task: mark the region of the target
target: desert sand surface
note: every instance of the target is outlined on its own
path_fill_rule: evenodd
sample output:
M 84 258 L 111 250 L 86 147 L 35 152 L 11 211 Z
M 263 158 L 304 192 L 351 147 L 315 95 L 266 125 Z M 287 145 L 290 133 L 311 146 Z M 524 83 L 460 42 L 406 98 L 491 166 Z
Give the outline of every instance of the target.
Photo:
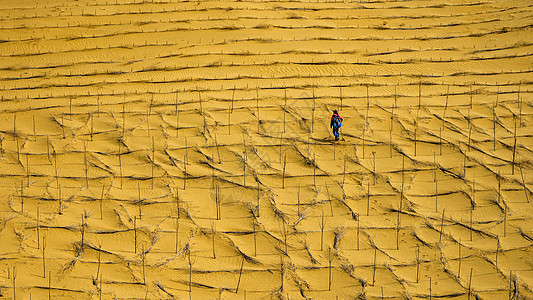
M 102 0 L 0 1 L 0 299 L 506 299 L 533 299 L 533 99 L 532 95 L 533 7 L 531 1 L 436 0 L 432 1 L 248 1 Z M 332 110 L 337 108 L 344 120 L 340 141 L 334 141 L 329 125 Z

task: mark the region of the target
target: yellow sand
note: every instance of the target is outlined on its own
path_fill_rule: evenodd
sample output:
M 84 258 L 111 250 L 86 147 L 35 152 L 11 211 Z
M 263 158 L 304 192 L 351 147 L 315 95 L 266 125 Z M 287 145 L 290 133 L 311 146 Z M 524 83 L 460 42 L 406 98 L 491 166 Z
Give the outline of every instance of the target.
M 0 4 L 0 176 L 0 298 L 13 299 L 267 299 L 442 298 L 465 299 L 533 299 L 533 186 L 532 9 L 530 1 L 315 1 L 305 2 L 132 0 L 56 1 L 4 0 Z M 329 128 L 331 110 L 337 108 L 344 119 L 341 141 L 335 142 Z

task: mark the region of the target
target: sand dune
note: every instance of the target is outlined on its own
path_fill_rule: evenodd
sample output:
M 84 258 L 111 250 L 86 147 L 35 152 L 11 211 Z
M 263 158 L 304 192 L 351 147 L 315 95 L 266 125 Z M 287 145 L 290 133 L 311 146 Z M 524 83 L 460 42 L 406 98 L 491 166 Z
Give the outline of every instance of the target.
M 0 6 L 0 186 L 0 298 L 13 299 L 302 299 L 417 299 L 421 298 L 488 299 L 533 299 L 533 196 L 531 72 L 533 40 L 529 1 L 482 2 L 456 1 L 360 1 L 356 2 L 230 1 L 182 2 L 170 0 L 20 1 L 5 0 Z M 338 109 L 344 120 L 340 141 L 335 141 L 328 126 L 332 109 Z

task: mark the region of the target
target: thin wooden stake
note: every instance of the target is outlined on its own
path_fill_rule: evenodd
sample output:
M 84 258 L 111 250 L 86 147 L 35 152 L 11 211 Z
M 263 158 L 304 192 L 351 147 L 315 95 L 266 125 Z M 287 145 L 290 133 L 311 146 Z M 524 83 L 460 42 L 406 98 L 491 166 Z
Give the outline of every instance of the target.
M 244 137 L 244 131 L 243 134 L 243 152 L 244 156 L 243 161 L 243 186 L 246 186 L 246 172 L 247 154 L 246 141 Z
M 94 118 L 92 113 L 91 112 L 89 117 L 91 121 L 90 134 L 91 141 L 93 141 L 94 125 Z
M 471 287 L 472 277 L 472 273 L 473 269 L 471 267 L 470 272 L 469 278 L 468 293 L 468 299 L 470 299 L 471 293 Z
M 152 91 L 151 96 L 150 102 L 149 104 L 149 108 L 148 115 L 151 116 L 151 113 L 153 105 L 154 94 Z
M 154 175 L 155 157 L 155 145 L 154 136 L 152 136 L 152 152 L 151 175 L 151 187 L 153 190 L 154 186 Z
M 439 154 L 441 157 L 442 153 L 442 128 L 439 128 Z
M 238 280 L 236 290 L 235 288 L 235 292 L 237 295 L 239 288 L 240 284 L 243 270 L 244 260 L 244 255 L 242 258 L 241 265 L 240 267 Z
M 458 268 L 457 277 L 460 278 L 461 274 L 461 239 L 459 239 L 458 246 Z
M 286 120 L 287 104 L 287 91 L 285 87 L 284 92 L 284 106 L 283 123 L 283 133 L 285 133 L 286 127 Z
M 120 189 L 122 189 L 123 185 L 122 167 L 121 152 L 121 147 L 122 141 L 119 141 L 118 146 L 118 157 L 119 163 L 120 181 Z
M 443 229 L 444 217 L 445 209 L 443 209 L 442 213 L 441 222 L 439 236 L 439 244 L 441 243 L 442 239 Z
M 137 216 L 134 216 L 133 225 L 134 223 L 134 252 L 137 253 L 137 228 L 136 224 Z
M 366 123 L 363 128 L 362 137 L 362 157 L 364 160 L 365 156 L 365 137 L 366 127 Z
M 286 221 L 282 220 L 283 232 L 284 241 L 285 253 L 288 253 L 287 236 L 286 228 L 285 226 L 285 222 Z
M 522 126 L 522 121 L 521 123 L 522 113 L 522 98 L 520 96 L 520 92 L 521 82 L 520 82 L 518 90 L 518 94 L 517 96 L 519 112 L 519 122 L 521 128 Z
M 16 270 L 16 266 L 13 267 L 12 275 L 13 295 L 13 299 L 16 300 L 16 278 L 17 274 Z
M 17 154 L 17 161 L 20 162 L 20 152 L 19 141 L 18 137 L 15 137 L 16 142 Z
M 443 121 L 446 116 L 446 113 L 448 105 L 449 91 L 449 83 L 447 86 L 446 98 L 445 103 L 445 107 L 443 115 Z
M 26 161 L 26 171 L 27 185 L 29 188 L 30 182 L 30 176 L 31 178 L 29 159 L 29 154 L 27 154 L 25 155 Z
M 419 259 L 420 253 L 419 246 L 417 246 L 416 257 L 416 280 L 417 284 L 419 281 L 419 273 L 420 257 Z
M 513 299 L 514 298 L 513 296 L 512 277 L 512 271 L 509 271 L 509 300 Z
M 393 111 L 392 115 L 394 115 L 394 108 L 399 107 L 396 105 L 396 101 L 398 100 L 398 92 L 397 94 L 396 90 L 398 86 L 399 85 L 395 85 L 394 88 L 394 106 L 392 107 L 392 111 Z
M 360 216 L 361 215 L 357 214 L 357 226 L 356 230 L 357 242 L 357 251 L 359 251 L 360 247 L 359 239 L 360 225 Z
M 144 250 L 144 245 L 142 248 L 141 254 L 142 253 L 141 257 L 142 263 L 142 270 L 143 280 L 143 284 L 146 285 L 145 267 L 145 258 L 146 254 Z
M 373 185 L 377 184 L 376 183 L 376 156 L 375 158 L 376 152 L 374 151 L 372 152 L 373 160 Z
M 414 154 L 416 157 L 417 153 L 417 139 L 418 123 L 418 116 L 417 118 L 414 131 Z
M 496 147 L 496 113 L 495 111 L 496 103 L 493 107 L 493 121 L 493 151 L 495 151 Z
M 314 131 L 314 123 L 315 107 L 315 90 L 313 87 L 313 103 L 312 114 L 311 133 L 315 132 Z
M 282 293 L 284 286 L 284 267 L 283 256 L 281 253 L 280 258 L 280 282 L 281 280 L 280 290 Z
M 142 218 L 142 202 L 141 193 L 140 184 L 138 181 L 138 198 L 137 205 L 138 203 L 139 220 L 143 219 Z
M 175 240 L 175 252 L 177 255 L 179 246 L 178 247 L 179 241 L 179 215 L 178 213 L 178 217 L 174 218 L 176 219 L 176 223 Z
M 36 229 L 37 233 L 37 241 L 38 243 L 37 248 L 40 249 L 40 217 L 39 208 L 38 205 L 36 211 L 37 225 Z
M 282 147 L 283 133 L 280 133 L 279 148 L 279 161 L 281 164 L 282 160 Z
M 466 166 L 467 162 L 466 164 L 467 157 L 466 152 L 463 156 L 463 177 L 466 178 Z
M 342 91 L 342 87 L 339 87 L 339 91 L 340 103 L 340 109 L 342 112 L 343 104 L 343 98 Z
M 0 154 L 3 158 L 4 150 L 3 145 L 4 137 L 2 137 L 4 136 L 0 137 Z M 48 158 L 49 156 L 49 145 L 47 144 L 48 154 Z M 47 141 L 48 143 L 48 135 L 47 137 Z
M 20 195 L 21 201 L 21 214 L 24 214 L 24 189 L 23 182 L 21 179 L 20 184 L 21 197 Z
M 103 201 L 105 185 L 102 185 L 102 190 L 100 200 L 100 218 L 102 221 L 103 217 Z
M 54 149 L 53 155 L 54 159 L 54 170 L 56 181 L 56 187 L 59 191 L 59 181 L 58 176 L 57 159 L 57 154 Z
M 331 248 L 328 248 L 328 263 L 329 261 L 328 270 L 328 291 L 331 291 L 332 279 L 332 267 L 331 262 L 332 264 Z
M 42 258 L 43 274 L 43 278 L 46 278 L 46 263 L 45 256 L 46 244 L 46 240 L 44 236 L 42 239 Z
M 401 189 L 400 194 L 399 209 L 400 213 L 402 210 L 404 193 L 404 179 L 405 161 L 405 157 L 406 156 L 402 155 L 402 163 L 401 180 Z
M 507 219 L 507 207 L 505 204 L 504 209 L 504 237 L 506 237 Z
M 316 152 L 313 152 L 313 184 L 316 188 L 316 170 L 317 166 L 316 159 Z
M 257 207 L 256 205 L 257 209 L 257 217 L 261 216 L 260 215 L 260 193 L 261 189 L 260 191 L 259 180 L 257 183 Z
M 243 186 L 246 187 L 246 157 L 245 160 L 243 163 Z
M 471 204 L 470 209 L 470 220 L 469 218 L 470 224 L 470 228 L 469 232 L 470 240 L 471 242 L 472 240 L 473 223 L 472 219 L 473 213 L 473 208 Z
M 192 292 L 192 268 L 191 257 L 191 253 L 189 249 L 188 253 L 188 257 L 189 271 L 189 280 L 188 285 L 189 299 L 191 300 Z
M 368 122 L 369 108 L 369 87 L 370 86 L 366 85 L 366 101 L 367 99 L 366 104 L 367 104 L 366 107 L 366 117 L 365 121 Z
M 435 180 L 435 212 L 438 212 L 438 182 L 439 181 Z
M 297 208 L 298 216 L 300 216 L 300 183 L 298 183 L 297 196 Z
M 328 200 L 328 201 L 330 205 L 330 214 L 332 218 L 333 216 L 333 209 L 332 204 L 333 200 L 331 199 L 327 183 L 325 183 L 325 187 L 327 192 Z
M 101 253 L 102 249 L 100 244 L 98 250 L 98 261 L 97 268 L 96 279 L 98 279 L 100 275 L 101 259 Z
M 369 216 L 369 212 L 370 200 L 370 182 L 368 182 L 367 185 L 367 200 L 366 215 Z
M 37 140 L 36 135 L 36 130 L 35 119 L 35 115 L 32 115 L 33 123 L 33 133 L 34 141 L 36 141 Z
M 471 135 L 472 127 L 470 123 L 469 126 L 468 141 L 468 147 L 466 151 L 469 152 L 471 148 Z
M 392 158 L 393 152 L 392 136 L 393 128 L 393 117 L 391 114 L 391 120 L 389 134 L 389 157 Z
M 283 164 L 283 172 L 282 177 L 283 175 L 282 184 L 282 189 L 286 188 L 285 187 L 285 180 L 286 164 L 286 155 L 284 155 Z
M 219 147 L 217 140 L 217 136 L 215 133 L 215 144 L 217 152 L 218 158 L 218 163 L 221 164 L 221 159 Z
M 228 130 L 228 135 L 231 135 L 231 116 L 232 108 L 228 108 L 228 126 L 227 124 Z
M 375 284 L 375 280 L 376 266 L 377 250 L 377 248 L 374 248 L 374 252 L 373 269 L 372 282 L 372 286 L 376 285 Z
M 103 299 L 102 298 L 103 282 L 102 277 L 102 273 L 100 273 L 100 279 L 99 294 L 99 300 Z
M 472 87 L 470 84 L 470 94 L 469 92 L 470 96 L 470 109 L 473 109 L 473 96 Z
M 80 226 L 81 232 L 81 252 L 84 252 L 84 245 L 85 227 L 85 223 L 84 216 L 85 215 L 81 214 L 81 228 Z
M 513 114 L 514 124 L 513 140 L 514 140 L 513 146 L 512 163 L 512 175 L 514 175 L 515 171 L 515 167 L 516 149 L 517 140 L 516 136 L 517 124 L 516 119 L 516 115 Z
M 180 137 L 179 136 L 179 131 L 180 125 L 179 127 L 180 112 L 177 108 L 177 103 L 176 105 L 176 138 Z
M 522 181 L 523 188 L 525 195 L 525 197 L 528 204 L 529 202 L 529 193 L 526 187 L 526 182 L 522 171 L 522 167 L 523 166 L 519 165 L 519 168 Z
M 344 187 L 345 182 L 346 170 L 346 155 L 344 156 L 343 171 L 343 179 L 342 184 Z
M 18 141 L 17 137 L 16 124 L 16 114 L 14 114 L 13 117 L 13 135 L 15 141 L 16 139 L 18 143 Z M 62 120 L 62 127 L 64 123 L 63 122 Z M 17 145 L 17 150 L 18 148 L 18 144 Z M 63 114 L 62 117 L 63 119 Z
M 433 164 L 434 168 L 433 171 L 433 177 L 435 183 L 436 181 L 436 173 L 437 169 L 436 158 L 435 150 L 434 152 L 433 159 Z
M 235 93 L 236 87 L 234 86 L 232 95 L 231 104 L 231 112 L 233 112 L 234 104 Z
M 322 210 L 321 217 L 321 221 L 320 225 L 321 233 L 321 247 L 320 249 L 322 252 L 323 248 L 323 238 L 324 234 L 325 220 L 323 211 Z
M 501 178 L 500 173 L 498 170 L 497 178 L 498 184 L 498 188 L 497 203 L 500 203 L 501 193 Z
M 125 97 L 124 96 L 124 100 L 122 108 L 122 115 L 123 119 L 122 126 L 122 137 L 126 136 L 125 135 L 125 131 L 126 117 L 125 107 L 126 101 Z
M 420 110 L 421 106 L 421 80 L 419 81 L 418 96 L 418 110 Z
M 259 101 L 258 90 L 256 87 L 256 103 L 257 119 L 257 131 L 259 134 L 260 130 L 260 118 Z
M 89 188 L 88 173 L 87 153 L 86 150 L 86 142 L 85 140 L 83 144 L 84 146 L 84 167 L 85 171 L 86 187 Z
M 430 276 L 429 281 L 429 299 L 431 300 L 432 298 L 432 279 Z
M 187 170 L 188 151 L 187 138 L 187 137 L 185 137 L 185 146 L 184 163 L 184 177 L 183 188 L 185 191 L 186 187 L 186 183 L 188 175 Z
M 215 244 L 215 238 L 216 224 L 214 224 L 211 220 L 211 224 L 212 246 L 212 251 L 213 259 L 216 259 Z
M 254 256 L 257 256 L 257 250 L 256 235 L 257 233 L 255 225 L 255 219 L 252 219 L 253 234 L 254 246 Z
M 51 271 L 49 271 L 48 282 L 48 299 L 51 300 Z
M 180 189 L 176 188 L 176 216 L 179 220 L 180 216 L 180 203 L 179 194 L 179 190 Z
M 401 212 L 397 211 L 397 215 L 396 230 L 396 250 L 399 250 L 399 240 L 400 224 L 400 213 Z
M 499 236 L 497 239 L 496 251 L 495 258 L 495 268 L 498 269 L 498 256 L 500 248 L 499 245 L 500 245 Z

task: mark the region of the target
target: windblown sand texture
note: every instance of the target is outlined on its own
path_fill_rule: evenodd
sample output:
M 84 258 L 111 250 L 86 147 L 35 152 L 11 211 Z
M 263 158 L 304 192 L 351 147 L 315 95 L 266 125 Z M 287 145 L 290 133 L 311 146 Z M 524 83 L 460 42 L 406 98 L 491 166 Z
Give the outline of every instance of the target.
M 533 125 L 532 71 L 533 9 L 531 1 L 359 1 L 355 2 L 115 0 L 1 0 L 0 5 L 0 298 L 13 299 L 355 299 L 418 299 L 422 298 L 485 299 L 533 299 Z M 342 140 L 335 142 L 328 126 L 332 109 L 338 108 L 343 119 Z

